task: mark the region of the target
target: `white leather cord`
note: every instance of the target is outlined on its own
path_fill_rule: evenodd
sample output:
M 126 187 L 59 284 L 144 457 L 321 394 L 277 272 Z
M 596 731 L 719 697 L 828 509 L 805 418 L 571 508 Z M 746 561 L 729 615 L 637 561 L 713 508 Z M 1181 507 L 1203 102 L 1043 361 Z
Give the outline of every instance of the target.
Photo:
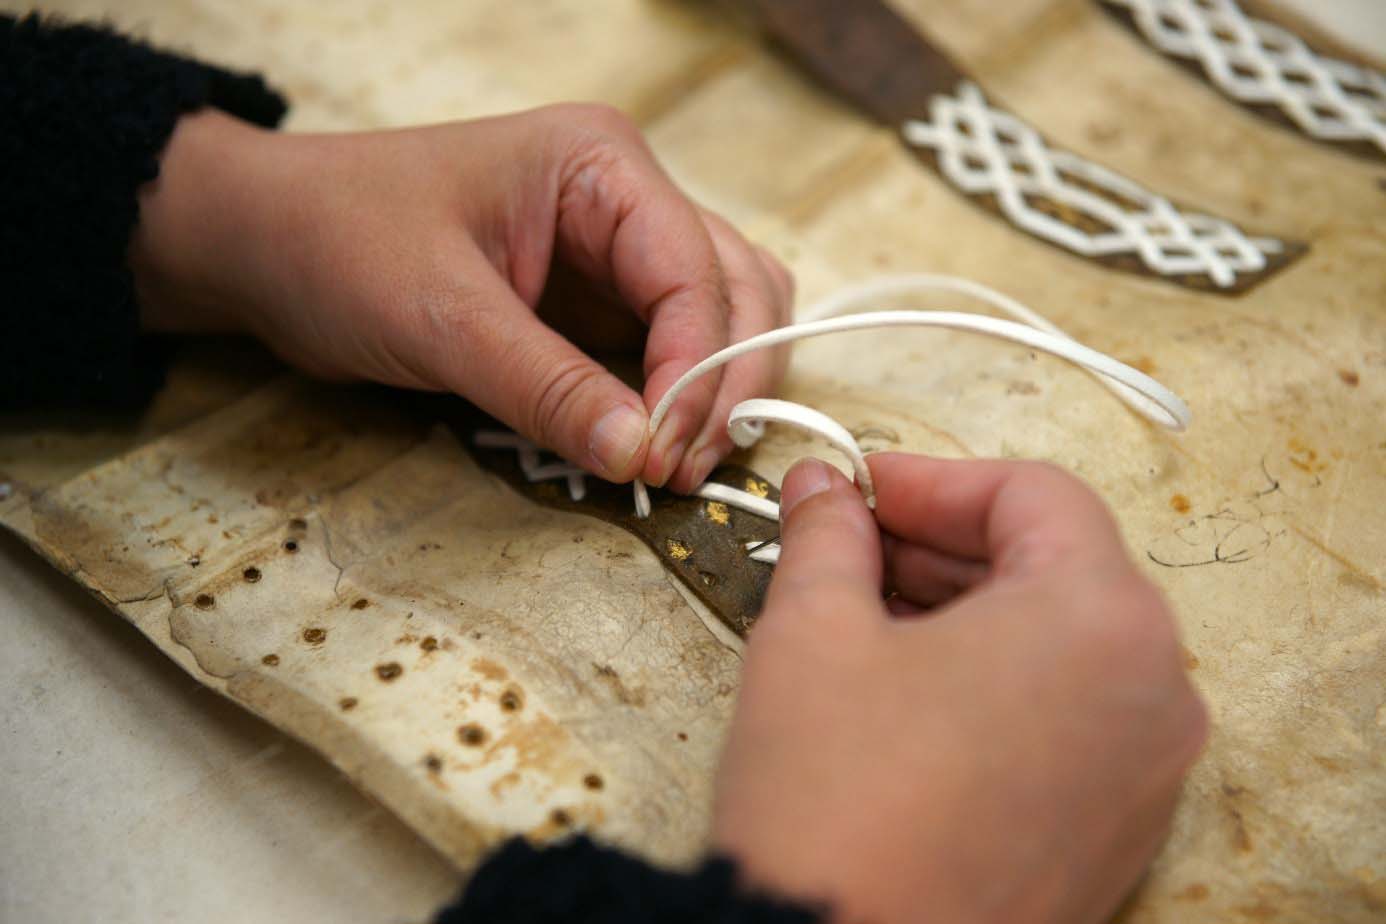
M 883 311 L 805 321 L 756 335 L 713 354 L 689 370 L 668 389 L 651 414 L 650 433 L 654 434 L 682 390 L 701 376 L 749 352 L 811 337 L 844 332 L 895 327 L 935 327 L 976 332 L 1014 342 L 1067 359 L 1099 378 L 1136 412 L 1165 428 L 1182 432 L 1190 422 L 1190 411 L 1180 398 L 1148 375 L 1077 342 L 1024 306 L 990 290 L 979 289 L 967 292 L 1030 322 L 1025 324 L 975 314 L 941 311 Z M 866 296 L 878 296 L 878 289 L 868 286 L 819 304 L 812 311 L 842 310 Z M 939 277 L 926 277 L 927 281 L 902 277 L 889 282 L 899 292 L 939 288 Z M 637 516 L 649 516 L 649 499 L 644 483 L 638 479 L 633 484 Z M 816 426 L 800 414 L 793 422 L 833 442 L 839 434 Z M 743 440 L 752 433 L 742 428 Z M 731 416 L 737 417 L 738 404 Z
M 716 501 L 766 519 L 777 520 L 779 516 L 779 505 L 769 499 L 713 481 L 706 481 L 694 491 L 697 496 L 712 501 Z
M 880 276 L 863 282 L 843 287 L 799 312 L 796 319 L 801 322 L 848 314 L 860 306 L 902 296 L 932 292 L 942 292 L 974 298 L 1034 328 L 1072 340 L 1066 332 L 1018 300 L 969 279 L 939 274 L 908 273 Z M 1144 417 L 1165 426 L 1158 418 L 1159 408 L 1142 394 L 1120 381 L 1085 368 L 1084 370 L 1131 408 Z
M 781 547 L 777 541 L 769 544 L 746 543 L 746 547 L 752 560 L 773 565 L 777 563 L 780 557 Z
M 1075 341 L 1054 324 L 1015 299 L 967 279 L 933 274 L 907 274 L 881 277 L 842 289 L 800 312 L 800 323 L 752 337 L 719 351 L 693 367 L 669 388 L 651 414 L 650 433 L 654 433 L 683 389 L 699 377 L 749 352 L 809 337 L 888 327 L 937 327 L 970 331 L 1029 346 L 1074 362 L 1140 415 L 1167 429 L 1181 431 L 1190 424 L 1190 411 L 1181 399 L 1147 375 Z M 738 403 L 731 411 L 726 427 L 735 444 L 746 449 L 760 439 L 768 422 L 789 425 L 825 440 L 846 456 L 868 505 L 875 508 L 875 492 L 866 458 L 848 430 L 819 410 L 777 399 L 755 398 Z M 542 463 L 538 447 L 514 433 L 485 431 L 475 434 L 476 445 L 517 451 L 522 471 L 529 481 L 563 478 L 574 501 L 585 496 L 585 472 L 564 462 Z M 948 311 L 880 311 L 837 317 L 865 304 L 922 292 L 945 292 L 979 300 L 1023 323 L 974 314 Z M 694 494 L 773 521 L 779 518 L 780 505 L 762 496 L 710 480 L 697 488 Z M 751 559 L 774 565 L 780 555 L 778 542 L 766 544 L 746 543 Z M 649 495 L 642 481 L 633 482 L 638 517 L 650 515 Z

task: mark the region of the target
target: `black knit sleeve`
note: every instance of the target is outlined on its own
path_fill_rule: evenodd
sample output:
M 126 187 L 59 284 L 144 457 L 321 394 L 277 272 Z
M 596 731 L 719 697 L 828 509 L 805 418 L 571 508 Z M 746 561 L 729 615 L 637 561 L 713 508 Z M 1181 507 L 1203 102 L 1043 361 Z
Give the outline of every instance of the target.
M 157 176 L 159 155 L 182 112 L 211 105 L 262 126 L 276 126 L 286 111 L 285 103 L 257 77 L 238 74 L 165 53 L 97 27 L 57 24 L 34 16 L 0 16 L 0 159 L 5 171 L 0 189 L 0 262 L 4 292 L 0 312 L 0 411 L 60 405 L 129 406 L 145 400 L 161 383 L 163 371 L 158 349 L 140 334 L 132 280 L 126 264 L 126 250 L 138 214 L 136 189 Z
M 520 839 L 509 841 L 480 867 L 456 904 L 440 912 L 434 924 L 818 924 L 823 918 L 821 911 L 747 893 L 736 886 L 734 865 L 726 859 L 712 858 L 695 871 L 687 874 L 662 871 L 614 849 L 603 847 L 582 836 L 555 846 L 537 849 Z

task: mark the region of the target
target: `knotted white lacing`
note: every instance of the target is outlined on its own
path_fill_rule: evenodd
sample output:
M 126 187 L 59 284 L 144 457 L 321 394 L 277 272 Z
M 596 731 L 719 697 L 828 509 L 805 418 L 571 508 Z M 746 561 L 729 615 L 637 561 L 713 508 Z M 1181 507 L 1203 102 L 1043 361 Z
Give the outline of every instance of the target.
M 1039 314 L 1013 298 L 969 280 L 931 273 L 882 277 L 840 290 L 802 311 L 798 323 L 757 335 L 718 351 L 690 369 L 667 390 L 651 414 L 649 427 L 652 437 L 679 396 L 694 380 L 747 353 L 811 337 L 890 327 L 936 327 L 973 332 L 1020 344 L 1069 360 L 1085 370 L 1137 414 L 1168 430 L 1181 431 L 1191 422 L 1188 408 L 1178 396 L 1144 373 L 1077 342 Z M 826 441 L 848 459 L 867 505 L 874 508 L 875 492 L 864 454 L 850 431 L 824 413 L 801 404 L 778 399 L 756 398 L 738 403 L 731 411 L 726 427 L 735 444 L 745 449 L 756 443 L 769 423 L 789 425 Z M 565 478 L 571 499 L 581 500 L 586 491 L 583 470 L 564 462 L 543 462 L 538 447 L 514 433 L 484 430 L 474 436 L 478 446 L 513 449 L 519 454 L 522 472 L 530 482 Z M 1018 320 L 1006 320 L 972 313 L 949 311 L 890 310 L 850 314 L 863 305 L 912 294 L 946 292 L 977 299 Z M 767 498 L 711 480 L 698 487 L 694 494 L 707 500 L 720 502 L 766 519 L 779 519 L 779 505 Z M 647 488 L 639 478 L 633 484 L 636 516 L 647 517 L 651 508 Z M 778 559 L 779 545 L 747 546 L 752 559 L 772 563 Z

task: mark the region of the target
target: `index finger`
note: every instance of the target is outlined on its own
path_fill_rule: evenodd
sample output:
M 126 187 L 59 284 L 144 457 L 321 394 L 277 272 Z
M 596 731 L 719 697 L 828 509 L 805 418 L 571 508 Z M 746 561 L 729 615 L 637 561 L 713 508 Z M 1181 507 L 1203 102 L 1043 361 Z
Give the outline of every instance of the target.
M 693 365 L 727 345 L 730 302 L 716 248 L 699 211 L 664 172 L 634 126 L 615 111 L 599 107 L 582 107 L 577 114 L 585 129 L 567 152 L 558 190 L 557 241 L 561 254 L 590 278 L 610 284 L 650 329 L 645 348 L 645 404 L 652 409 L 671 385 Z M 712 408 L 721 373 L 695 381 L 680 395 L 651 441 L 644 471 L 645 481 L 661 486 L 672 474 Z
M 1078 478 L 1048 463 L 996 460 L 946 460 L 911 454 L 881 453 L 868 456 L 877 494 L 877 520 L 885 531 L 902 540 L 958 557 L 989 561 L 993 574 L 1014 574 L 1054 568 L 1130 565 L 1116 523 L 1100 498 Z

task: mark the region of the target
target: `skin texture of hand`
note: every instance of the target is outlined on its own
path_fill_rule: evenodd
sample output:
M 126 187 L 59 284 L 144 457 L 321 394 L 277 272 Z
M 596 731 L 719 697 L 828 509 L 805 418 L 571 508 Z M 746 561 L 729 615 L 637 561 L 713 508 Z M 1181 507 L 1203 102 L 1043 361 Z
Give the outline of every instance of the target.
M 1105 920 L 1142 874 L 1166 834 L 1182 778 L 1202 747 L 1208 725 L 1204 708 L 1185 677 L 1174 623 L 1158 591 L 1132 566 L 1106 507 L 1081 482 L 1051 466 L 1025 462 L 949 461 L 887 453 L 869 458 L 879 497 L 874 520 L 855 488 L 833 468 L 810 459 L 789 472 L 782 489 L 782 550 L 764 610 L 749 639 L 739 703 L 720 771 L 714 829 L 715 845 L 740 860 L 750 885 L 829 904 L 835 924 L 1093 924 Z
M 500 117 L 405 130 L 341 135 L 294 135 L 263 131 L 212 110 L 184 116 L 163 155 L 160 178 L 141 189 L 141 215 L 129 253 L 145 327 L 161 331 L 245 331 L 257 336 L 288 361 L 317 376 L 461 394 L 520 433 L 602 477 L 619 482 L 642 476 L 650 483 L 691 491 L 732 447 L 723 426 L 735 402 L 772 391 L 785 371 L 784 352 L 745 356 L 686 390 L 652 440 L 647 436 L 648 412 L 677 377 L 718 348 L 789 321 L 793 282 L 778 261 L 685 197 L 663 172 L 632 123 L 609 107 L 569 104 Z M 643 357 L 644 395 L 639 395 L 583 351 L 633 348 Z

